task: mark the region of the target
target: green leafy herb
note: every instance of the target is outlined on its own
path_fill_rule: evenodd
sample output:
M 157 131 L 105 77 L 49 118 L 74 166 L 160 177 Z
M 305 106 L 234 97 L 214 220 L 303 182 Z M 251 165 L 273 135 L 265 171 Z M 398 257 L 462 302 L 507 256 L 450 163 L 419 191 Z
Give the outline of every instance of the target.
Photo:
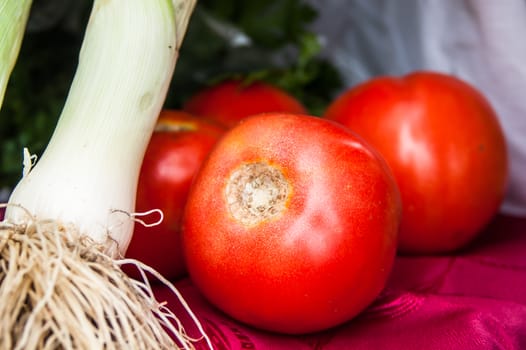
M 13 185 L 21 177 L 22 153 L 23 148 L 27 146 L 31 152 L 40 154 L 49 140 L 63 104 L 75 69 L 78 49 L 77 45 L 78 41 L 76 37 L 58 30 L 30 34 L 24 40 L 18 60 L 8 85 L 3 105 L 0 111 L 0 171 L 0 187 Z
M 302 101 L 313 115 L 319 115 L 342 84 L 338 73 L 334 67 L 320 56 L 322 48 L 316 35 L 307 28 L 317 15 L 313 8 L 301 0 L 224 0 L 220 1 L 200 0 L 192 17 L 165 104 L 167 108 L 179 108 L 186 99 L 204 86 L 232 76 L 241 76 L 247 79 L 262 79 L 285 89 Z M 3 106 L 0 112 L 0 188 L 12 186 L 20 178 L 23 147 L 28 147 L 31 152 L 40 155 L 51 136 L 67 94 L 74 72 L 91 1 L 87 0 L 75 0 L 77 11 L 60 11 L 51 12 L 62 15 L 39 30 L 26 33 L 19 56 L 8 86 Z M 29 21 L 29 27 L 37 21 L 45 23 L 49 15 L 44 6 L 49 3 L 57 2 L 57 7 L 65 5 L 63 0 L 49 0 L 45 2 L 35 1 Z

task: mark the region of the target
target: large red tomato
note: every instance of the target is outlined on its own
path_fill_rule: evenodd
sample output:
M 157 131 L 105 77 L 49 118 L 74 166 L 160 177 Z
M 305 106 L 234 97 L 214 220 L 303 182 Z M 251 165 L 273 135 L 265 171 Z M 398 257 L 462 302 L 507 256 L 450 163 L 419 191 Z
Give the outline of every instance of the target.
M 356 135 L 340 125 L 311 116 L 274 113 L 249 117 L 226 133 L 216 146 L 197 175 L 188 200 L 183 222 L 183 247 L 189 273 L 195 284 L 212 303 L 236 319 L 267 330 L 289 333 L 301 333 L 322 330 L 350 319 L 371 303 L 383 288 L 391 268 L 396 250 L 397 233 L 401 208 L 398 189 L 385 161 Z
M 505 139 L 495 112 L 482 94 L 469 84 L 449 75 L 423 71 L 400 77 L 378 77 L 347 90 L 328 107 L 325 117 L 339 122 L 354 130 L 363 137 L 384 156 L 394 173 L 402 195 L 403 209 L 400 237 L 400 251 L 415 253 L 434 253 L 449 252 L 464 246 L 473 239 L 498 211 L 505 191 L 508 171 Z
M 303 114 L 307 112 L 305 107 L 295 98 L 283 90 L 277 87 L 261 81 L 247 83 L 243 80 L 230 79 L 221 82 L 200 91 L 190 98 L 183 107 L 183 109 L 195 115 L 203 116 L 215 120 L 228 127 L 232 127 L 241 120 L 249 116 L 260 113 L 275 112 L 294 113 Z
M 210 150 L 224 132 L 223 128 L 191 115 L 185 112 L 174 110 L 163 110 L 160 115 L 155 129 L 145 154 L 140 174 L 137 192 L 136 211 L 143 212 L 153 209 L 162 209 L 165 218 L 158 226 L 146 227 L 136 223 L 133 236 L 125 256 L 140 260 L 154 268 L 166 277 L 172 279 L 179 277 L 185 273 L 180 240 L 180 227 L 183 210 L 193 178 Z M 137 276 L 136 272 L 126 270 L 130 275 Z

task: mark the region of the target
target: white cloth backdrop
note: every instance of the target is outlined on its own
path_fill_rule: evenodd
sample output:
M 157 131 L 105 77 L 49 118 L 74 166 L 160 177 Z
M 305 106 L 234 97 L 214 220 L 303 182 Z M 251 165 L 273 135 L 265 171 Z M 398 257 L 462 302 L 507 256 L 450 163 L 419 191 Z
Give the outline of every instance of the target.
M 507 138 L 511 162 L 511 174 L 510 185 L 502 211 L 509 214 L 526 216 L 526 0 L 308 0 L 321 12 L 313 27 L 324 40 L 326 54 L 340 70 L 348 87 L 375 75 L 384 74 L 399 75 L 418 69 L 430 69 L 453 74 L 471 83 L 486 95 L 498 113 Z

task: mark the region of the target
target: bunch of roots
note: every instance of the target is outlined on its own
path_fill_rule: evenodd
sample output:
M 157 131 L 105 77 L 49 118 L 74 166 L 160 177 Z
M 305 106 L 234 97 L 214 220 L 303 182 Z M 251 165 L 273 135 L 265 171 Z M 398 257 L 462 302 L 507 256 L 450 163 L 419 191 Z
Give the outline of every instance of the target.
M 85 238 L 79 237 L 77 232 L 52 221 L 34 221 L 22 227 L 0 222 L 0 349 L 155 349 L 192 348 L 195 340 L 189 337 L 174 314 L 162 304 L 157 302 L 146 278 L 142 281 L 131 279 L 121 269 L 118 262 L 104 253 L 102 247 Z M 199 323 L 186 305 L 187 310 L 197 324 Z

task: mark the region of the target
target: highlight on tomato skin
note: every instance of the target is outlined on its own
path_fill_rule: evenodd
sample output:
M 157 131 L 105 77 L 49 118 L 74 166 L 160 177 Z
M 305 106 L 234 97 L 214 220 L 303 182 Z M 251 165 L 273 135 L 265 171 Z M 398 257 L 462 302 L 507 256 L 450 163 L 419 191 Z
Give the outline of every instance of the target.
M 198 116 L 202 116 L 216 121 L 229 128 L 237 124 L 240 120 L 253 115 L 263 113 L 277 112 L 303 114 L 307 113 L 306 107 L 297 99 L 282 89 L 268 83 L 261 81 L 254 81 L 248 82 L 244 80 L 231 78 L 220 82 L 208 87 L 204 88 L 189 98 L 183 106 L 183 110 Z
M 166 278 L 174 280 L 184 276 L 186 272 L 181 247 L 180 227 L 182 215 L 192 180 L 208 153 L 225 131 L 223 127 L 212 122 L 180 110 L 164 109 L 160 114 L 153 134 L 145 154 L 140 174 L 137 191 L 136 212 L 146 212 L 153 209 L 158 209 L 162 210 L 164 218 L 160 224 L 152 227 L 145 227 L 139 223 L 135 224 L 134 233 L 126 254 L 127 258 L 135 258 L 154 268 Z M 132 277 L 141 278 L 135 269 L 125 267 L 127 273 Z
M 338 122 L 356 132 L 382 154 L 392 169 L 401 192 L 403 205 L 403 216 L 400 231 L 399 251 L 403 253 L 422 254 L 439 254 L 452 252 L 465 247 L 473 241 L 499 210 L 504 197 L 508 176 L 508 157 L 505 137 L 494 109 L 484 95 L 474 87 L 454 76 L 430 71 L 420 71 L 401 77 L 384 76 L 374 78 L 350 88 L 334 100 L 327 108 L 324 117 Z
M 380 155 L 353 132 L 336 123 L 305 115 L 270 113 L 249 117 L 224 134 L 200 169 L 192 186 L 183 217 L 183 250 L 190 278 L 201 292 L 213 305 L 237 320 L 264 330 L 290 334 L 299 334 L 319 331 L 336 326 L 355 317 L 375 299 L 384 287 L 395 257 L 401 209 L 399 190 L 387 165 Z

